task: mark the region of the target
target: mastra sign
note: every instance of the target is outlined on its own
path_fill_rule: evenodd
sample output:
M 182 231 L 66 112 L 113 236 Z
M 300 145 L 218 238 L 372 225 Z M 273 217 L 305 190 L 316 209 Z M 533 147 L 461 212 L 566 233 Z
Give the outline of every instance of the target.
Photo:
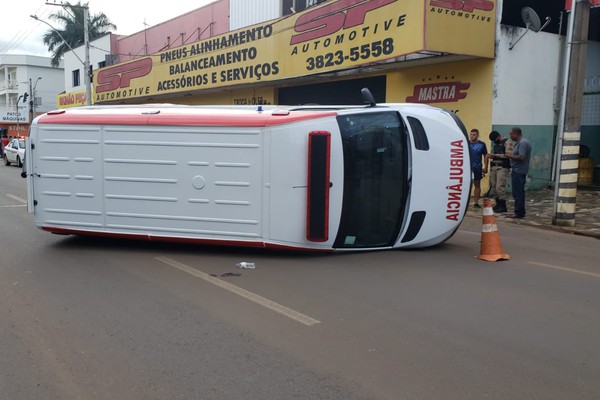
M 406 98 L 406 102 L 417 103 L 431 104 L 438 103 L 446 103 L 457 102 L 467 97 L 467 91 L 470 87 L 470 83 L 457 81 L 415 85 L 413 95 Z
M 454 111 L 468 128 L 477 128 L 484 132 L 491 128 L 492 123 L 494 68 L 494 59 L 479 58 L 461 61 L 423 65 L 413 68 L 404 68 L 388 73 L 386 82 L 387 88 L 386 94 L 388 102 L 403 102 L 429 104 L 445 109 Z
M 288 17 L 256 25 L 132 61 L 100 69 L 95 76 L 95 103 L 192 91 L 204 89 L 273 81 L 352 68 L 361 65 L 374 63 L 421 51 L 428 50 L 479 57 L 493 58 L 495 23 L 495 0 L 425 0 L 426 8 L 422 0 L 337 0 L 314 7 Z

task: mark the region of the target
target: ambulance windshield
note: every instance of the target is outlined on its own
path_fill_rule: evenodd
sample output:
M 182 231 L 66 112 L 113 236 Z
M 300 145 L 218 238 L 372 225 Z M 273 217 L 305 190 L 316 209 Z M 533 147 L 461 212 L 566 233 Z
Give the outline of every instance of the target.
M 392 246 L 396 240 L 401 225 L 408 193 L 407 182 L 407 140 L 404 125 L 398 113 L 389 111 L 342 115 L 337 118 L 342 137 L 344 161 L 344 193 L 340 225 L 334 247 L 345 248 L 383 247 Z

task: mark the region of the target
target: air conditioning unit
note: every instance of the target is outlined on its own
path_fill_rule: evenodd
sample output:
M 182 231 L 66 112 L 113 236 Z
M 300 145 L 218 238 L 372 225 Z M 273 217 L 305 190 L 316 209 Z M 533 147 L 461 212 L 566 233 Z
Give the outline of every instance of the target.
M 109 66 L 118 63 L 118 55 L 116 54 L 106 54 L 105 57 L 105 66 Z

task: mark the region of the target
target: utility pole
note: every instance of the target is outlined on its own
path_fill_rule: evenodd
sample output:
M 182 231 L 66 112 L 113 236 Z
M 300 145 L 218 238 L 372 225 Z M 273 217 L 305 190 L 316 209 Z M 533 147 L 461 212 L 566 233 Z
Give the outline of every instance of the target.
M 569 226 L 575 226 L 576 204 L 578 174 L 579 152 L 581 133 L 581 122 L 586 59 L 590 9 L 589 0 L 575 0 L 572 9 L 568 26 L 565 68 L 566 78 L 561 107 L 561 116 L 558 129 L 556 152 L 557 173 L 554 191 L 554 210 L 552 222 L 554 225 Z
M 86 103 L 88 106 L 92 104 L 91 99 L 91 77 L 90 60 L 89 47 L 90 49 L 89 40 L 89 30 L 88 26 L 89 22 L 89 8 L 87 3 L 82 6 L 84 15 L 84 35 L 85 57 L 85 64 L 84 68 L 85 70 L 84 75 L 86 90 Z
M 143 22 L 144 28 L 144 55 L 148 55 L 148 51 L 147 36 L 147 31 L 148 23 L 147 25 L 146 20 L 145 17 Z
M 29 80 L 29 118 L 30 124 L 31 124 L 34 118 L 34 108 L 33 85 L 31 77 Z
M 16 119 L 17 135 L 20 135 L 20 123 L 19 108 L 19 104 L 21 100 L 23 97 L 23 95 L 22 95 L 18 97 L 16 104 Z
M 36 115 L 36 107 L 40 105 L 41 104 L 37 104 L 37 85 L 40 79 L 41 81 L 42 77 L 38 77 L 35 82 L 33 86 L 32 92 L 33 98 L 32 109 L 33 117 L 37 116 Z

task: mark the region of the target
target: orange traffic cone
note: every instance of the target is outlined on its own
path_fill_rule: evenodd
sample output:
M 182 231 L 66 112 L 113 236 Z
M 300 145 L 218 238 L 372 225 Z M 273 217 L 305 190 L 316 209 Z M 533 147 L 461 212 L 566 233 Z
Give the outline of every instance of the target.
M 486 261 L 494 262 L 500 260 L 506 260 L 511 259 L 509 255 L 503 252 L 499 234 L 493 211 L 491 199 L 486 198 L 484 201 L 482 228 L 481 245 L 480 255 L 475 257 Z

